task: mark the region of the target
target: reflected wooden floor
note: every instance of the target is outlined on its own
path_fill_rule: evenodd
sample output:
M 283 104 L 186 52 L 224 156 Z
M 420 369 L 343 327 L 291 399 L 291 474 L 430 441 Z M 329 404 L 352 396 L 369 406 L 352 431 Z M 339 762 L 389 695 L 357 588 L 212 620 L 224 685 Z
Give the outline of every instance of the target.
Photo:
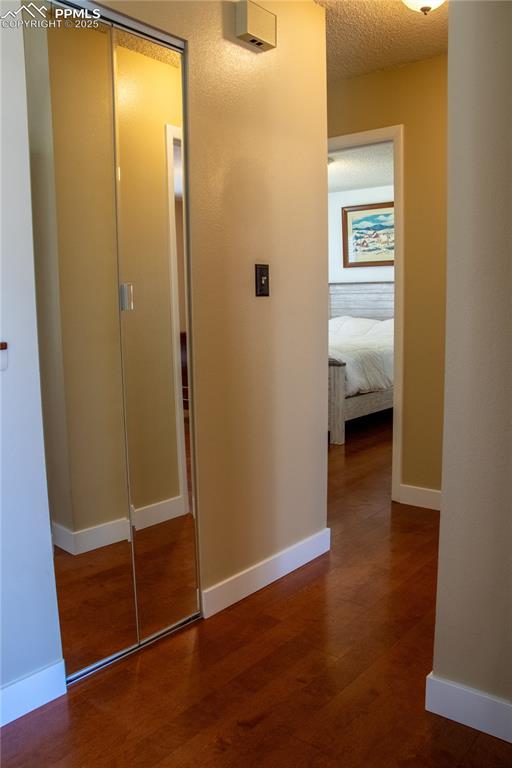
M 125 768 L 267 767 L 271 768 L 511 768 L 512 746 L 424 711 L 425 677 L 432 665 L 438 513 L 390 503 L 391 428 L 387 415 L 378 415 L 361 424 L 350 425 L 347 445 L 330 448 L 329 511 L 333 551 L 223 612 L 163 640 L 77 684 L 65 696 L 3 729 L 3 768 Z
M 131 545 L 127 540 L 77 555 L 72 555 L 54 546 L 54 563 L 58 598 L 62 643 L 67 675 L 72 674 L 90 665 L 137 643 L 137 638 Z
M 142 640 L 150 636 L 168 626 L 175 624 L 197 612 L 195 532 L 193 515 L 187 514 L 135 532 L 134 537 L 135 564 L 140 635 Z
M 129 542 L 124 541 L 73 556 L 55 546 L 55 568 L 63 649 L 67 674 L 72 674 L 96 662 L 137 644 L 137 639 L 131 546 Z M 137 598 L 141 639 L 145 638 L 195 613 L 197 609 L 195 542 L 194 519 L 190 513 L 135 532 L 134 548 L 136 556 Z

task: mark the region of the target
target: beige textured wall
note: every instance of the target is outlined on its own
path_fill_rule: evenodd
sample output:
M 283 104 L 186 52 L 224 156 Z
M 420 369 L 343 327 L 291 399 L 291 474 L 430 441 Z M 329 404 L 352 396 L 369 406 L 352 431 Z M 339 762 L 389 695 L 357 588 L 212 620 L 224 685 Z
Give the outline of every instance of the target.
M 178 55 L 175 65 L 151 58 L 154 46 L 147 46 L 146 55 L 118 44 L 116 48 L 116 99 L 118 158 L 121 171 L 118 187 L 120 280 L 134 283 L 135 311 L 122 313 L 128 448 L 132 502 L 136 508 L 179 496 L 178 449 L 175 412 L 169 257 L 169 229 L 165 125 L 182 126 L 182 74 Z
M 202 586 L 209 586 L 326 527 L 327 347 L 327 150 L 324 10 L 312 2 L 263 3 L 278 15 L 278 48 L 262 54 L 239 45 L 234 36 L 234 3 L 207 2 L 148 2 L 112 2 L 115 9 L 188 40 L 188 93 L 190 141 L 190 201 L 195 397 L 197 424 L 197 464 Z M 267 260 L 271 266 L 271 299 L 254 297 L 254 263 Z
M 441 477 L 443 410 L 446 225 L 446 55 L 432 59 L 335 83 L 328 90 L 328 129 L 330 137 L 399 124 L 404 124 L 405 247 L 404 252 L 404 389 L 403 394 L 402 483 L 426 488 L 441 489 Z
M 447 304 L 446 407 L 434 674 L 512 701 L 512 369 L 512 267 L 511 240 L 512 93 L 509 85 L 512 68 L 512 3 L 496 2 L 450 3 L 449 122 L 449 194 Z
M 43 35 L 27 30 L 27 48 L 29 64 L 32 187 L 35 206 L 35 242 L 48 483 L 53 519 L 74 531 L 127 515 L 117 293 L 116 222 L 115 218 L 109 35 L 103 32 L 60 29 Z M 182 125 L 182 92 L 179 56 L 173 55 L 174 66 L 119 46 L 117 50 L 117 88 L 118 148 L 122 173 L 119 191 L 119 247 L 121 279 L 135 281 L 137 312 L 123 315 L 124 329 L 128 442 L 132 498 L 136 507 L 179 495 L 179 487 L 172 362 L 165 139 L 164 124 Z M 50 71 L 52 115 L 44 114 Z M 74 87 L 80 70 L 87 69 L 87 76 L 80 74 L 81 88 Z M 75 139 L 69 134 L 69 124 L 75 127 Z M 74 158 L 79 144 L 81 159 Z
M 49 401 L 67 410 L 60 420 L 67 425 L 67 456 L 52 423 L 46 439 L 47 462 L 50 469 L 57 463 L 60 475 L 69 477 L 72 529 L 78 530 L 128 516 L 117 294 L 118 290 L 115 215 L 112 94 L 111 90 L 109 32 L 67 28 L 49 30 L 48 44 L 53 130 L 53 147 L 48 139 L 40 150 L 45 164 L 33 167 L 33 175 L 39 176 L 38 185 L 51 185 L 51 151 L 54 155 L 58 264 L 50 261 L 37 270 L 38 277 L 45 271 L 47 280 L 39 283 L 38 296 L 47 293 L 42 307 L 53 305 L 55 310 L 45 318 L 40 311 L 43 359 L 42 372 L 43 399 L 47 400 L 46 387 L 55 390 Z M 48 475 L 52 518 L 70 526 L 69 508 L 61 508 L 63 495 L 54 481 L 56 471 Z M 35 230 L 46 241 L 36 244 L 36 264 L 53 253 L 50 221 L 46 234 L 40 227 Z M 58 322 L 57 296 L 48 292 L 58 284 L 60 288 L 60 330 Z M 58 380 L 51 380 L 62 364 L 64 397 Z
M 74 530 L 72 496 L 71 491 L 61 325 L 59 258 L 57 239 L 57 218 L 55 192 L 54 161 L 48 49 L 48 37 L 36 29 L 26 28 L 24 32 L 31 176 L 31 193 L 32 197 L 35 281 L 37 294 L 38 340 L 39 344 L 47 479 L 52 519 L 70 529 Z

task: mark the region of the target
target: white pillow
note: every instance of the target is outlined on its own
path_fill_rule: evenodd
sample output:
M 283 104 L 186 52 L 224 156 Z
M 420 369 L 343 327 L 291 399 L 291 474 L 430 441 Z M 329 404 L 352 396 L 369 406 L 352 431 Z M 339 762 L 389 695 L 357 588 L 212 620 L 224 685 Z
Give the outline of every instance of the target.
M 386 320 L 380 321 L 374 326 L 370 330 L 368 333 L 369 336 L 387 337 L 392 339 L 394 334 L 394 317 Z
M 360 336 L 369 332 L 374 326 L 379 324 L 380 321 L 367 318 L 362 318 L 347 316 L 343 316 L 339 317 L 333 318 L 329 321 L 329 332 L 334 335 L 339 336 Z

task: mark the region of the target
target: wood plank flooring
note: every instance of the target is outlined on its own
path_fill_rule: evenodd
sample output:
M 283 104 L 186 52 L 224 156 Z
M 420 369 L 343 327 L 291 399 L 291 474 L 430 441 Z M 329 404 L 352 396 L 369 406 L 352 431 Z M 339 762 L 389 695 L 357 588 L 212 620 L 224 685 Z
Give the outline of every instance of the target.
M 146 638 L 168 626 L 175 624 L 190 616 L 198 611 L 197 594 L 195 535 L 195 522 L 191 513 L 134 532 L 135 571 L 136 575 L 139 626 L 141 639 Z
M 78 555 L 72 555 L 55 546 L 55 570 L 63 651 L 68 675 L 137 644 L 137 633 L 131 547 L 130 542 L 122 541 Z M 135 565 L 140 636 L 144 639 L 188 617 L 197 612 L 196 583 L 195 524 L 191 513 L 134 532 Z
M 66 673 L 70 675 L 111 655 L 137 644 L 137 632 L 131 544 L 127 541 L 122 541 L 77 555 L 73 555 L 55 546 L 54 551 L 54 564 L 59 610 L 62 645 L 66 666 Z
M 438 513 L 390 503 L 391 428 L 388 414 L 378 414 L 360 423 L 349 424 L 347 445 L 330 447 L 329 515 L 333 551 L 220 614 L 167 638 L 71 687 L 69 694 L 2 729 L 2 766 L 41 768 L 147 768 L 248 767 L 281 768 L 426 768 L 511 768 L 512 746 L 424 711 L 425 677 L 432 665 Z

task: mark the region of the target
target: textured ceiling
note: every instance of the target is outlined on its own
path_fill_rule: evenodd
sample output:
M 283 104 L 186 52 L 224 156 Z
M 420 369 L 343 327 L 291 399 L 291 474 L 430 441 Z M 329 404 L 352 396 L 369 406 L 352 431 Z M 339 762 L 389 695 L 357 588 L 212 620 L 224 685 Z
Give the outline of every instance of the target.
M 393 185 L 393 145 L 391 141 L 383 143 L 345 149 L 334 152 L 329 152 L 329 158 L 333 160 L 328 164 L 328 192 L 344 191 L 382 186 Z
M 448 2 L 425 16 L 406 7 L 401 0 L 316 0 L 326 8 L 327 36 L 327 60 L 328 78 L 330 82 L 343 78 L 348 78 L 432 57 L 447 51 L 448 29 Z
M 115 35 L 115 40 L 117 45 L 137 52 L 150 58 L 157 60 L 180 69 L 181 63 L 181 54 L 163 45 L 153 43 L 147 39 L 134 34 L 125 32 L 116 28 Z

